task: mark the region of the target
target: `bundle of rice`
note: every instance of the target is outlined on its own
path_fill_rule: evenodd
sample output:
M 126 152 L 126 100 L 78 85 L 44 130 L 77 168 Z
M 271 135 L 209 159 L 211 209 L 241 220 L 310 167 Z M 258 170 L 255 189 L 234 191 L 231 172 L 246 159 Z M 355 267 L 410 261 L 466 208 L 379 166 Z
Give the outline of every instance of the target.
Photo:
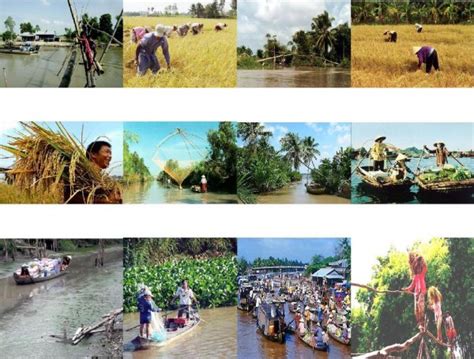
M 68 203 L 73 201 L 83 203 L 116 203 L 113 198 L 118 198 L 121 191 L 118 183 L 87 158 L 84 146 L 66 130 L 62 123 L 57 123 L 58 131 L 54 131 L 48 127 L 44 127 L 34 122 L 22 123 L 23 131 L 19 131 L 18 135 L 10 137 L 9 145 L 0 145 L 0 148 L 13 155 L 15 159 L 13 166 L 8 172 L 12 179 L 12 184 L 22 190 L 35 195 L 39 193 L 50 196 L 54 195 L 58 202 Z

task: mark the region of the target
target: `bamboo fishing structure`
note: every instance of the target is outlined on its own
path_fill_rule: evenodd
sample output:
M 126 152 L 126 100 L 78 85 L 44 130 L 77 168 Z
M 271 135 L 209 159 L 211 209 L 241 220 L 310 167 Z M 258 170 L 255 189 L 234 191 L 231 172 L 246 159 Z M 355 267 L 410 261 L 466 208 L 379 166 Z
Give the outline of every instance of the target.
M 117 43 L 119 41 L 115 39 L 115 37 L 116 33 L 122 21 L 123 17 L 123 8 L 116 23 L 115 27 L 107 45 L 100 57 L 98 62 L 101 63 L 112 42 L 114 39 Z

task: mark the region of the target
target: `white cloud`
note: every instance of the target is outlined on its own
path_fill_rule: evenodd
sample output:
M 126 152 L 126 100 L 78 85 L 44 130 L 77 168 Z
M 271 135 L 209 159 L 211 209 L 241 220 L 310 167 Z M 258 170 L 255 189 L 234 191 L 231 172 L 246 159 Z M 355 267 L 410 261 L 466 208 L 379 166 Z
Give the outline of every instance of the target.
M 45 24 L 51 24 L 51 21 L 47 19 L 42 18 L 40 21 Z
M 318 133 L 323 131 L 323 128 L 316 123 L 307 122 L 306 125 L 307 126 L 313 130 L 313 131 Z
M 350 132 L 351 129 L 349 124 L 335 123 L 333 122 L 329 124 L 328 133 L 330 135 L 337 133 L 344 132 Z
M 43 5 L 46 6 L 50 6 L 51 4 L 49 0 L 40 0 Z
M 276 129 L 279 133 L 284 134 L 288 133 L 289 131 L 289 129 L 287 127 L 279 125 L 276 125 Z
M 337 143 L 342 146 L 349 146 L 351 141 L 351 137 L 349 133 L 346 133 L 346 134 L 338 136 L 337 139 Z

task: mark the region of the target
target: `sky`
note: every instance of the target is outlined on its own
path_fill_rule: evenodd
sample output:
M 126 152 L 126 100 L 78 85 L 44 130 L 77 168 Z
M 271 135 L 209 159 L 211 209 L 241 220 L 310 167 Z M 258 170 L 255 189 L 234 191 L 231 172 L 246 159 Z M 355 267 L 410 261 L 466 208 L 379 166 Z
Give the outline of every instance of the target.
M 123 126 L 121 122 L 62 122 L 66 129 L 80 141 L 82 131 L 83 135 L 84 146 L 97 139 L 106 141 L 111 143 L 112 147 L 112 161 L 109 169 L 111 174 L 121 176 L 123 171 Z M 8 144 L 8 135 L 15 135 L 21 128 L 18 122 L 2 122 L 0 124 L 0 144 Z M 9 167 L 13 160 L 2 158 L 9 155 L 0 149 L 0 167 Z M 57 128 L 55 123 L 47 122 L 38 122 L 41 124 L 48 124 L 50 128 L 54 130 Z
M 318 148 L 321 154 L 315 162 L 315 164 L 319 164 L 321 158 L 332 158 L 341 147 L 347 147 L 351 145 L 351 123 L 310 123 L 288 122 L 276 122 L 274 123 L 266 122 L 261 124 L 263 124 L 267 130 L 273 133 L 270 143 L 276 150 L 280 150 L 280 141 L 282 137 L 289 132 L 295 132 L 301 137 L 312 136 L 319 144 Z M 239 145 L 242 145 L 242 141 L 239 139 Z
M 363 144 L 367 148 L 373 143 L 373 139 L 382 134 L 388 138 L 384 141 L 402 149 L 414 146 L 420 149 L 424 144 L 432 149 L 434 143 L 441 140 L 445 142 L 446 146 L 449 150 L 468 150 L 474 148 L 474 125 L 471 123 L 352 123 L 352 142 L 354 148 L 360 148 Z
M 39 25 L 42 31 L 55 31 L 57 35 L 62 35 L 66 27 L 71 28 L 74 26 L 68 5 L 66 0 L 0 0 L 0 32 L 5 31 L 4 22 L 8 16 L 12 16 L 16 23 L 15 32 L 20 33 L 19 24 L 25 22 L 30 22 L 33 26 Z M 99 17 L 104 14 L 109 13 L 114 18 L 119 15 L 123 7 L 122 0 L 72 0 L 79 14 L 87 13 L 93 17 Z
M 206 5 L 213 2 L 213 0 L 179 0 L 175 1 L 171 0 L 170 1 L 162 0 L 124 0 L 124 11 L 128 12 L 135 11 L 146 11 L 150 7 L 154 7 L 156 11 L 164 11 L 165 7 L 172 4 L 176 4 L 180 13 L 187 13 L 193 3 L 195 4 L 199 2 L 205 6 Z M 225 11 L 230 10 L 230 5 L 231 1 L 227 0 L 225 6 Z
M 162 170 L 153 160 L 156 154 L 163 162 L 171 158 L 183 165 L 187 162 L 200 161 L 208 151 L 207 134 L 210 130 L 218 128 L 218 122 L 127 122 L 123 125 L 125 130 L 137 135 L 139 139 L 138 143 L 130 143 L 130 151 L 136 151 L 144 160 L 146 165 L 153 175 L 158 175 Z M 186 142 L 181 135 L 173 136 L 162 143 L 167 136 L 175 132 L 179 128 L 183 130 L 189 135 L 192 143 L 197 148 L 188 152 L 185 145 Z M 156 151 L 159 144 L 160 150 Z
M 314 255 L 321 255 L 324 257 L 333 256 L 338 246 L 338 240 L 341 238 L 239 238 L 237 243 L 238 249 L 238 257 L 246 259 L 248 261 L 252 261 L 259 257 L 262 258 L 267 258 L 271 256 L 275 258 L 286 258 L 292 260 L 297 260 L 308 264 Z
M 291 40 L 293 34 L 299 30 L 310 30 L 312 18 L 322 13 L 327 10 L 330 16 L 334 17 L 333 27 L 350 21 L 351 12 L 350 7 L 350 0 L 289 0 L 285 1 L 279 0 L 239 0 L 238 5 L 238 46 L 243 46 L 250 47 L 254 52 L 258 49 L 262 48 L 266 40 L 265 37 L 266 33 L 276 34 L 281 43 L 285 44 Z

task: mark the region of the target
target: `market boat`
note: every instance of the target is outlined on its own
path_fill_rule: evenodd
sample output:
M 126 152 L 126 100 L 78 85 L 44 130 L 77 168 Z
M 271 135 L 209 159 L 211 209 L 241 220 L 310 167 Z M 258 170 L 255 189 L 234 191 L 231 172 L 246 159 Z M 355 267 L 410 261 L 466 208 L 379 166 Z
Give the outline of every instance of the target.
M 253 309 L 254 305 L 250 297 L 250 293 L 253 289 L 254 288 L 250 285 L 246 284 L 242 286 L 241 286 L 239 290 L 239 302 L 237 308 L 244 311 L 250 311 Z
M 327 343 L 323 343 L 325 344 L 322 346 L 317 345 L 310 334 L 308 335 L 302 336 L 298 334 L 297 337 L 304 343 L 310 347 L 314 350 L 323 351 L 327 351 L 329 347 Z
M 350 345 L 350 338 L 344 338 L 342 335 L 344 330 L 340 328 L 333 323 L 329 323 L 327 326 L 327 331 L 330 337 L 335 340 L 345 345 Z
M 24 265 L 13 273 L 13 277 L 17 285 L 34 284 L 50 280 L 67 274 L 67 270 L 70 263 L 71 257 L 66 257 L 64 260 L 45 258 L 41 260 L 36 260 Z M 67 265 L 65 260 L 67 258 Z
M 138 336 L 134 338 L 131 342 L 133 346 L 133 350 L 145 349 L 148 347 L 163 347 L 168 345 L 174 342 L 192 332 L 196 328 L 197 328 L 201 321 L 199 316 L 196 312 L 193 318 L 189 320 L 182 318 L 168 318 L 165 320 L 166 336 L 166 340 L 159 342 L 154 341 L 149 339 Z
M 323 186 L 317 183 L 313 182 L 309 183 L 311 184 L 305 184 L 306 190 L 309 193 L 315 195 L 322 195 L 327 193 L 327 189 Z
M 270 303 L 262 303 L 258 308 L 256 324 L 258 329 L 267 339 L 281 343 L 285 343 L 285 337 L 286 327 L 283 308 L 284 302 L 278 301 L 273 301 Z
M 389 192 L 400 192 L 409 191 L 414 182 L 410 178 L 406 178 L 403 180 L 399 180 L 395 181 L 391 178 L 388 172 L 384 171 L 373 171 L 373 166 L 359 166 L 356 170 L 363 182 L 371 188 L 378 191 Z

